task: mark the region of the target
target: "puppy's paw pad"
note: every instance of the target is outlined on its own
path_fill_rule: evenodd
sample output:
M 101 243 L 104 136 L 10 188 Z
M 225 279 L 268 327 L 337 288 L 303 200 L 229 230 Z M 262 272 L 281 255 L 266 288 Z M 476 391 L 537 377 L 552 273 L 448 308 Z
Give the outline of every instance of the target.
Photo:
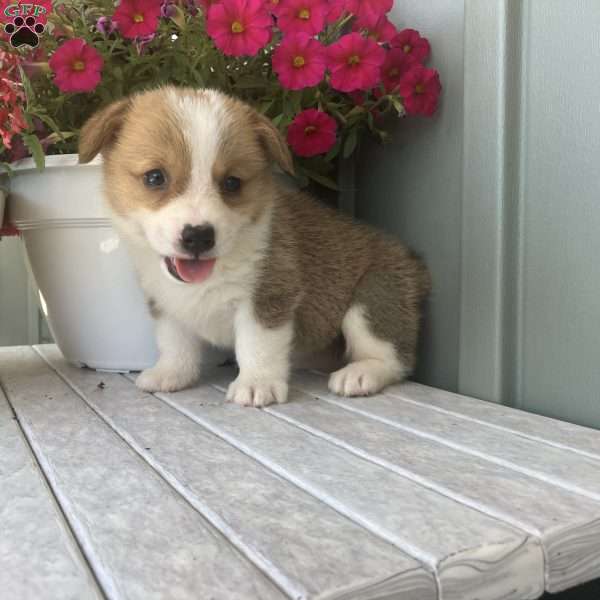
M 331 374 L 328 385 L 329 389 L 334 393 L 338 395 L 351 397 L 354 396 L 366 396 L 378 393 L 386 384 L 386 382 L 377 371 L 368 365 L 358 363 L 351 364 Z
M 142 390 L 148 392 L 173 392 L 181 390 L 190 386 L 195 382 L 196 377 L 190 374 L 177 372 L 176 370 L 156 366 L 142 372 L 136 379 L 136 386 Z
M 288 388 L 286 381 L 270 381 L 242 380 L 238 377 L 235 381 L 230 384 L 227 393 L 227 400 L 243 406 L 260 408 L 268 406 L 275 403 L 283 403 L 287 402 Z

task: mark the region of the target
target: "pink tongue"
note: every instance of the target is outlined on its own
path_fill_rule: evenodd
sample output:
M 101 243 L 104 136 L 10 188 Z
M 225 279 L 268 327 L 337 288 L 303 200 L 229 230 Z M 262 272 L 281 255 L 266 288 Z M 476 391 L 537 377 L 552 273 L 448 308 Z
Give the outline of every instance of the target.
M 190 260 L 175 258 L 173 262 L 179 276 L 183 280 L 188 283 L 199 283 L 207 279 L 211 274 L 215 265 L 216 259 L 202 260 Z

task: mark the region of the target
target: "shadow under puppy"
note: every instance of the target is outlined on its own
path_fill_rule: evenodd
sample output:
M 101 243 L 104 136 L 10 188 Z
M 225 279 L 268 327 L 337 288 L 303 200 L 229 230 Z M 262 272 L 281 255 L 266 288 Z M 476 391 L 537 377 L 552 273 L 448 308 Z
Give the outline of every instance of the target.
M 343 347 L 347 364 L 330 375 L 329 386 L 334 393 L 350 396 L 372 394 L 408 375 L 414 367 L 422 303 L 431 285 L 425 266 L 403 244 L 319 204 L 305 194 L 284 188 L 273 171 L 274 164 L 292 174 L 294 164 L 286 143 L 269 120 L 244 103 L 215 91 L 165 87 L 115 102 L 93 116 L 82 129 L 79 150 L 81 162 L 86 163 L 102 152 L 105 192 L 115 225 L 128 246 L 154 318 L 160 357 L 156 365 L 140 374 L 136 385 L 147 391 L 175 391 L 192 385 L 199 379 L 205 343 L 235 350 L 240 373 L 228 390 L 227 398 L 247 407 L 287 401 L 290 367 L 311 356 L 329 354 Z

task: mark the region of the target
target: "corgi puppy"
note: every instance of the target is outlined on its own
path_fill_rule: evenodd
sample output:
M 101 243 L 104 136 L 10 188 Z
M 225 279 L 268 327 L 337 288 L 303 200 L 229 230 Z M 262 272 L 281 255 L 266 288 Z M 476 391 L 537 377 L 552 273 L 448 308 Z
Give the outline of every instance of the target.
M 234 350 L 240 373 L 228 389 L 227 398 L 241 405 L 259 407 L 287 401 L 290 368 L 311 356 L 345 354 L 344 364 L 329 377 L 330 390 L 344 396 L 366 396 L 406 377 L 414 367 L 422 303 L 431 288 L 428 272 L 422 262 L 399 242 L 318 203 L 306 194 L 283 185 L 273 166 L 293 175 L 293 160 L 286 142 L 268 119 L 243 102 L 213 90 L 164 87 L 115 102 L 94 115 L 82 129 L 79 148 L 80 162 L 85 163 L 102 153 L 105 194 L 116 228 L 127 243 L 154 319 L 160 357 L 156 365 L 138 375 L 137 386 L 149 392 L 171 392 L 194 385 L 199 380 L 206 343 Z

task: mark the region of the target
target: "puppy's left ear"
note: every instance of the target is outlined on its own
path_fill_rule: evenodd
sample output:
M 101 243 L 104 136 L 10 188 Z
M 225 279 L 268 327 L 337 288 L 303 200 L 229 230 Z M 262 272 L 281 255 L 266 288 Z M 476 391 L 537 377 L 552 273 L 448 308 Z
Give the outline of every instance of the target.
M 270 119 L 256 112 L 256 131 L 261 144 L 265 150 L 269 158 L 275 162 L 286 172 L 291 175 L 295 175 L 294 161 L 289 148 L 285 140 Z
M 109 147 L 116 139 L 123 124 L 130 101 L 129 99 L 122 99 L 111 104 L 97 112 L 85 123 L 80 133 L 79 146 L 79 163 L 88 163 L 98 154 Z

